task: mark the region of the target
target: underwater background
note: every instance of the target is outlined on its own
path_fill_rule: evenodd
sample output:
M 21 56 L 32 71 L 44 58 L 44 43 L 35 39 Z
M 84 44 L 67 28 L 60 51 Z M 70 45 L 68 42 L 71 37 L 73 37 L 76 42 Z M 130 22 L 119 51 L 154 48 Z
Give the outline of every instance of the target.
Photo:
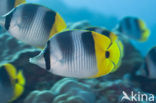
M 154 0 L 150 0 L 150 2 L 146 0 L 117 0 L 119 1 L 109 0 L 85 0 L 81 1 L 77 0 L 46 0 L 46 2 L 42 0 L 27 0 L 28 2 L 42 4 L 60 13 L 63 18 L 64 18 L 66 22 L 75 22 L 83 20 L 88 20 L 92 25 L 99 26 L 103 26 L 110 30 L 114 28 L 121 19 L 127 16 L 132 16 L 142 18 L 140 19 L 144 20 L 151 32 L 151 34 L 148 40 L 144 43 L 140 43 L 133 41 L 132 41 L 136 47 L 140 50 L 143 55 L 147 54 L 147 53 L 151 47 L 155 46 L 156 42 L 155 37 L 156 39 L 156 35 L 154 35 L 156 32 L 156 12 L 156 6 L 155 8 L 156 1 Z
M 39 50 L 31 46 L 25 44 L 8 35 L 7 32 L 0 36 L 0 46 L 4 48 L 0 50 L 0 64 L 10 63 L 16 66 L 16 68 L 20 70 L 22 69 L 26 80 L 25 90 L 21 97 L 14 101 L 13 103 L 156 103 L 156 100 L 152 102 L 148 100 L 146 101 L 127 101 L 129 100 L 120 101 L 123 96 L 123 92 L 124 90 L 129 96 L 133 90 L 135 94 L 140 93 L 149 95 L 152 94 L 156 95 L 156 79 L 142 78 L 135 76 L 136 71 L 141 68 L 144 64 L 146 55 L 151 48 L 156 45 L 155 35 L 156 31 L 156 1 L 154 0 L 146 1 L 148 0 L 120 0 L 116 1 L 112 0 L 27 0 L 28 3 L 35 3 L 43 5 L 52 9 L 58 12 L 64 19 L 70 28 L 78 28 L 76 27 L 84 28 L 91 25 L 96 26 L 101 26 L 106 28 L 110 30 L 114 29 L 121 19 L 127 16 L 132 16 L 140 18 L 145 22 L 151 33 L 150 36 L 146 42 L 140 42 L 133 40 L 123 42 L 124 48 L 124 56 L 121 65 L 117 71 L 102 77 L 94 79 L 84 79 L 66 78 L 52 74 L 39 67 L 36 65 L 29 63 L 29 58 L 35 56 L 41 52 Z

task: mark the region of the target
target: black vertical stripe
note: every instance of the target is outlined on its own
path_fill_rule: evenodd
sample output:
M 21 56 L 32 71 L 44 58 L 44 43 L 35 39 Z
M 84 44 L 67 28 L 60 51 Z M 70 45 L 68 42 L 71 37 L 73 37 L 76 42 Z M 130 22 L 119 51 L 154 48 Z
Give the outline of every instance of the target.
M 92 32 L 85 32 L 81 34 L 82 43 L 85 50 L 89 55 L 95 55 L 95 46 L 93 37 Z
M 102 34 L 110 38 L 110 36 L 111 32 L 107 30 L 103 30 L 101 34 Z
M 139 21 L 140 20 L 136 18 L 132 21 L 134 22 L 134 29 L 135 27 L 134 32 L 138 33 L 136 34 L 138 35 L 135 35 L 138 39 L 142 37 L 142 30 L 140 28 Z
M 22 9 L 21 19 L 22 23 L 21 22 L 20 26 L 26 28 L 24 29 L 31 30 L 28 28 L 31 28 L 33 23 L 33 21 L 38 10 L 39 6 L 40 5 L 30 4 L 25 4 L 20 6 L 19 5 L 18 9 Z
M 50 70 L 51 66 L 50 57 L 50 40 L 49 42 L 48 40 L 47 45 L 44 52 L 44 57 L 46 65 L 46 70 Z
M 136 30 L 140 30 L 139 21 L 136 17 L 133 21 L 135 26 Z
M 47 33 L 45 33 L 49 35 L 52 28 L 53 28 L 55 21 L 56 13 L 54 11 L 50 10 L 49 11 L 48 10 L 44 16 L 43 21 L 43 26 L 44 24 L 43 28 L 44 26 L 44 31 L 45 29 Z
M 128 32 L 132 31 L 131 18 L 129 17 L 127 18 L 125 18 L 124 21 L 124 25 L 122 26 L 125 26 L 127 32 Z
M 15 11 L 16 13 L 16 9 L 12 10 L 6 17 L 5 22 L 5 29 L 8 30 L 9 30 L 10 25 L 11 23 L 12 17 L 14 13 Z
M 74 50 L 74 43 L 73 45 L 74 42 L 72 38 L 72 32 L 74 31 L 65 31 L 67 32 L 63 32 L 57 35 L 56 38 L 58 44 L 61 51 L 63 55 L 63 59 L 66 59 L 70 61 L 70 59 L 71 61 L 73 56 Z
M 3 86 L 10 87 L 12 86 L 10 77 L 4 66 L 0 68 L 0 82 Z

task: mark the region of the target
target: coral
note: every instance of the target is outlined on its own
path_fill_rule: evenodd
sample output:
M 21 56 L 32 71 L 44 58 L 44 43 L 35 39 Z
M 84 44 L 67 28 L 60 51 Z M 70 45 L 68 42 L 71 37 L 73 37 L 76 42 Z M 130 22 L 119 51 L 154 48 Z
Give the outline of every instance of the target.
M 39 91 L 35 91 L 29 94 L 30 95 L 26 98 L 24 103 L 41 103 L 42 100 L 42 103 L 125 103 L 134 103 L 124 100 L 121 102 L 121 98 L 123 97 L 123 91 L 130 95 L 131 95 L 132 90 L 135 93 L 139 92 L 144 93 L 135 85 L 129 81 L 128 81 L 125 79 L 112 81 L 108 81 L 102 82 L 102 81 L 97 79 L 79 80 L 68 78 L 64 78 L 56 83 L 50 90 Z M 141 102 L 139 103 L 143 103 L 145 102 Z M 147 103 L 149 103 L 148 101 Z
M 5 34 L 1 34 L 0 37 L 0 47 L 4 47 L 1 49 L 0 50 L 0 65 L 4 64 L 8 62 L 11 62 L 17 59 L 18 57 L 19 59 L 19 55 L 22 53 L 30 51 L 34 51 L 34 48 L 28 45 L 26 45 L 14 38 L 10 35 L 7 33 L 3 33 Z
M 41 103 L 39 102 L 35 102 L 40 98 L 39 97 L 38 94 L 39 96 L 42 92 L 45 96 L 47 92 L 52 93 L 53 93 L 51 100 L 54 96 L 53 103 L 95 103 L 95 95 L 94 93 L 89 86 L 86 85 L 81 83 L 76 80 L 67 78 L 64 79 L 63 79 L 57 82 L 51 89 L 52 90 L 47 91 L 47 90 L 43 92 L 44 91 L 39 92 L 35 92 L 37 91 L 31 93 L 26 99 L 24 103 Z M 44 100 L 45 97 L 43 96 L 39 99 Z M 45 101 L 43 102 L 46 103 L 47 103 L 47 100 Z M 48 103 L 52 103 L 50 102 L 48 102 Z M 47 96 L 46 98 L 48 98 Z M 41 99 L 42 97 L 43 99 Z
M 25 100 L 24 103 L 52 103 L 53 98 L 53 94 L 49 91 L 45 90 L 46 91 L 35 91 L 30 94 Z
M 64 101 L 66 103 L 72 103 L 72 101 L 75 101 L 77 103 L 94 103 L 95 99 L 95 96 L 93 92 L 89 86 L 88 86 L 77 81 L 77 80 L 65 78 L 66 79 L 61 80 L 54 85 L 51 90 L 51 91 L 57 95 L 59 95 L 54 99 L 54 103 L 59 103 L 60 101 Z

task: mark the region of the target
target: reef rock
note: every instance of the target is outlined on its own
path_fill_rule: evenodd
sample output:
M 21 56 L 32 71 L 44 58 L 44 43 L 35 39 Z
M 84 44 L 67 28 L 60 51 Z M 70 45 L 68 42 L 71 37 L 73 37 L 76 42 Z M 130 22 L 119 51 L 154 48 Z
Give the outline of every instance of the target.
M 95 103 L 95 97 L 96 97 L 94 93 L 88 85 L 81 83 L 74 79 L 67 78 L 63 79 L 57 82 L 51 89 L 51 90 L 47 91 L 46 89 L 44 92 L 42 91 L 40 92 L 36 91 L 31 93 L 26 99 L 24 103 L 41 103 L 39 102 L 35 102 L 39 99 L 43 100 L 45 99 L 40 99 L 45 97 L 43 96 L 39 98 L 39 96 L 38 95 L 42 93 L 49 93 L 53 94 L 53 96 L 51 96 L 51 99 L 48 99 L 42 102 L 43 103 Z M 48 100 L 52 100 L 53 98 L 53 101 L 51 102 L 46 101 Z M 48 92 L 46 92 L 45 91 L 46 91 Z
M 24 103 L 52 103 L 53 97 L 54 97 L 52 93 L 49 91 L 46 90 L 42 91 L 35 91 L 30 94 L 25 100 Z
M 126 79 L 111 81 L 107 81 L 103 82 L 97 79 L 80 80 L 68 78 L 66 78 L 59 81 L 49 90 L 39 91 L 35 91 L 29 94 L 30 95 L 26 98 L 24 103 L 137 103 L 126 100 L 122 100 L 123 95 L 123 91 L 129 96 L 130 96 L 132 91 L 136 94 L 139 92 L 144 94 L 138 87 L 129 81 L 126 80 Z M 149 102 L 138 102 L 141 103 L 151 103 Z M 40 102 L 41 101 L 43 102 Z
M 51 91 L 57 95 L 57 97 L 55 97 L 54 102 L 54 103 L 58 103 L 62 101 L 62 102 L 67 103 L 72 103 L 72 101 L 75 101 L 75 103 L 94 103 L 95 101 L 95 97 L 94 93 L 88 85 L 78 82 L 77 80 L 65 78 L 66 79 L 61 80 L 54 85 L 51 90 Z
M 0 53 L 0 65 L 5 64 L 7 62 L 11 62 L 18 58 L 20 54 L 28 51 L 34 51 L 34 48 L 28 45 L 26 45 L 14 38 L 10 35 L 7 33 L 3 33 L 5 34 L 1 34 L 0 39 L 0 48 L 1 46 Z

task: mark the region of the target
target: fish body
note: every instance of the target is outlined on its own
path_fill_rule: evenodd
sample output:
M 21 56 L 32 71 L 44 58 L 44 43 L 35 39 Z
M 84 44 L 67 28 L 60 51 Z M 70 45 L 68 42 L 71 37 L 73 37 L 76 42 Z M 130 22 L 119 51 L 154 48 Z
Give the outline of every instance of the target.
M 143 42 L 147 40 L 150 34 L 150 32 L 146 25 L 144 21 L 138 18 L 134 17 L 126 17 L 122 19 L 117 27 L 115 31 L 118 32 L 118 33 L 123 35 L 129 38 L 134 39 L 138 41 Z
M 143 71 L 144 69 L 144 76 L 150 79 L 156 79 L 156 74 L 155 76 L 156 72 L 156 47 L 153 47 L 148 53 L 145 59 L 145 63 L 143 69 L 144 67 Z
M 18 6 L 11 11 L 8 15 L 4 16 L 5 20 L 4 24 L 1 24 L 11 35 L 19 40 L 23 41 L 25 43 L 35 47 L 44 48 L 49 38 L 51 38 L 54 34 L 59 32 L 65 29 L 66 27 L 66 25 L 64 21 L 60 15 L 50 9 L 40 5 L 34 4 L 30 4 L 26 3 L 28 4 L 23 4 Z
M 113 68 L 117 65 L 120 58 L 120 51 L 118 47 L 117 43 L 113 42 L 107 37 L 101 34 L 91 31 L 72 30 L 70 31 L 65 31 L 57 34 L 52 38 L 48 41 L 47 46 L 39 55 L 35 57 L 30 59 L 30 62 L 48 70 L 49 71 L 54 74 L 63 76 L 67 77 L 84 78 L 94 78 L 102 76 L 107 74 L 111 72 Z
M 11 64 L 6 64 L 0 67 L 0 92 L 1 90 L 0 95 L 0 101 L 3 103 L 7 103 L 15 100 L 23 93 L 24 89 L 25 81 L 24 77 L 22 73 L 22 71 L 17 72 L 16 68 Z
M 0 0 L 0 16 L 2 16 L 6 14 L 10 11 L 17 6 L 26 2 L 25 0 Z

